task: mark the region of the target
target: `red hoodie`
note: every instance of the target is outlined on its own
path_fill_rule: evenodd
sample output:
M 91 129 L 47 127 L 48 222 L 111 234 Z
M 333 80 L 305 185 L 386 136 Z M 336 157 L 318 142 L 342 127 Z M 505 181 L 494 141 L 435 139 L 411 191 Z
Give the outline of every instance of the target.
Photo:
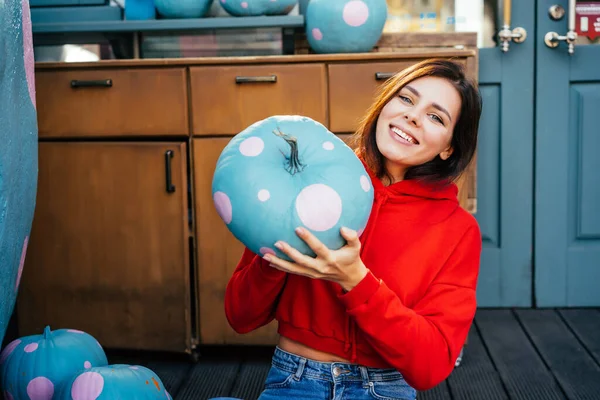
M 436 386 L 448 377 L 465 341 L 476 311 L 476 284 L 480 265 L 481 235 L 476 219 L 458 205 L 456 184 L 434 186 L 407 179 L 386 187 L 370 172 L 375 190 L 375 199 L 369 222 L 361 238 L 361 258 L 370 272 L 355 288 L 345 294 L 337 283 L 288 274 L 270 267 L 268 262 L 246 249 L 227 286 L 225 298 L 225 313 L 230 324 L 237 333 L 247 333 L 269 323 L 275 318 L 279 323 L 278 334 L 318 350 L 344 357 L 354 363 L 377 368 L 396 368 L 413 388 L 423 391 Z

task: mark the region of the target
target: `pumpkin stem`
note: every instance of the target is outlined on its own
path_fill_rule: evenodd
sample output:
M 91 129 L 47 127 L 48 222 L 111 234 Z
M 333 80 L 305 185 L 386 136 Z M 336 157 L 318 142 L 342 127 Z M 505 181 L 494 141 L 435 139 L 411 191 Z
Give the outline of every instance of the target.
M 46 326 L 43 333 L 43 338 L 46 339 L 46 340 L 50 338 L 51 334 L 51 330 L 49 326 Z
M 291 149 L 289 157 L 286 157 L 287 163 L 286 169 L 290 174 L 294 175 L 297 173 L 302 171 L 306 166 L 300 161 L 298 147 L 297 138 L 293 136 L 282 133 L 279 129 L 273 131 L 274 134 L 282 138 L 287 142 Z

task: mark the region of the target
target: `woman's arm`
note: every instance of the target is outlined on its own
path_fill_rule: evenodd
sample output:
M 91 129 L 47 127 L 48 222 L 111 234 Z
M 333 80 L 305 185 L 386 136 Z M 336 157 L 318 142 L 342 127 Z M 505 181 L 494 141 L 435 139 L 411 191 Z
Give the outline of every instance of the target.
M 474 227 L 468 230 L 438 276 L 425 295 L 412 309 L 405 306 L 394 292 L 370 272 L 365 277 L 359 284 L 350 291 L 339 296 L 346 308 L 348 314 L 352 317 L 371 345 L 383 358 L 403 374 L 407 382 L 417 390 L 427 390 L 437 385 L 447 378 L 453 369 L 455 361 L 466 339 L 476 311 L 476 285 L 479 268 L 481 247 L 481 237 L 478 227 Z
M 270 267 L 266 261 L 246 248 L 241 259 L 227 285 L 225 295 L 225 311 L 228 322 L 237 333 L 247 333 L 273 321 L 277 299 L 284 285 L 287 274 Z

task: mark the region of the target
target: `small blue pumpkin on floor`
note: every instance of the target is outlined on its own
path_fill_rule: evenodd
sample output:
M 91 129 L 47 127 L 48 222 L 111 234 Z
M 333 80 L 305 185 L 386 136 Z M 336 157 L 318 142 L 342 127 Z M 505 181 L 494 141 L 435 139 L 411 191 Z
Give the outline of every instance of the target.
M 308 4 L 306 11 L 305 20 L 306 37 L 312 50 L 317 53 L 345 53 L 370 52 L 380 39 L 387 17 L 387 5 L 386 0 L 311 0 Z
M 89 369 L 76 374 L 62 385 L 55 400 L 113 400 L 117 399 L 138 400 L 168 400 L 172 399 L 158 375 L 148 368 L 139 365 L 113 364 Z
M 17 339 L 6 346 L 0 356 L 0 386 L 4 391 L 4 397 L 13 400 L 51 399 L 60 385 L 78 372 L 98 366 L 104 366 L 108 364 L 106 354 L 96 339 L 87 333 L 78 330 L 64 329 L 53 331 L 47 326 L 42 335 L 34 335 Z
M 284 15 L 289 13 L 294 7 L 297 4 L 298 0 L 219 0 L 222 7 L 230 14 L 234 16 L 249 16 L 272 15 Z

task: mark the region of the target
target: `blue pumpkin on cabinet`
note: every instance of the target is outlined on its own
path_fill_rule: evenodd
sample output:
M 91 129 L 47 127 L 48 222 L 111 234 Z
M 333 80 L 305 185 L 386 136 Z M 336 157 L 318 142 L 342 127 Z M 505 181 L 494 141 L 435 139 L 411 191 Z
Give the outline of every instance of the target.
M 137 400 L 172 400 L 171 396 L 165 388 L 160 378 L 150 369 L 137 365 L 116 364 L 92 368 L 77 374 L 63 384 L 55 400 L 114 400 L 118 399 Z
M 249 16 L 272 15 L 284 15 L 289 13 L 294 7 L 297 4 L 298 0 L 219 0 L 223 9 L 233 16 Z
M 200 18 L 206 16 L 211 7 L 213 0 L 154 0 L 155 7 L 159 15 L 165 18 L 179 19 L 186 18 Z
M 96 339 L 87 333 L 78 330 L 64 329 L 53 331 L 46 327 L 43 334 L 24 337 L 11 342 L 0 354 L 0 386 L 4 391 L 4 397 L 13 400 L 50 400 L 62 383 L 78 372 L 98 366 L 104 366 L 108 364 L 107 358 L 103 349 Z
M 387 17 L 387 5 L 386 0 L 310 0 L 307 7 L 305 18 L 306 22 L 305 26 L 307 39 L 311 48 L 317 53 L 344 53 L 369 52 L 377 43 L 381 36 Z
M 273 116 L 253 124 L 231 139 L 218 159 L 212 185 L 213 199 L 217 212 L 234 236 L 256 254 L 275 254 L 284 259 L 290 259 L 274 247 L 274 242 L 284 240 L 303 253 L 314 256 L 314 252 L 294 233 L 297 227 L 305 227 L 331 249 L 338 249 L 346 244 L 339 229 L 344 226 L 361 233 L 367 223 L 371 210 L 374 194 L 370 178 L 362 162 L 348 146 L 319 122 L 303 116 Z

